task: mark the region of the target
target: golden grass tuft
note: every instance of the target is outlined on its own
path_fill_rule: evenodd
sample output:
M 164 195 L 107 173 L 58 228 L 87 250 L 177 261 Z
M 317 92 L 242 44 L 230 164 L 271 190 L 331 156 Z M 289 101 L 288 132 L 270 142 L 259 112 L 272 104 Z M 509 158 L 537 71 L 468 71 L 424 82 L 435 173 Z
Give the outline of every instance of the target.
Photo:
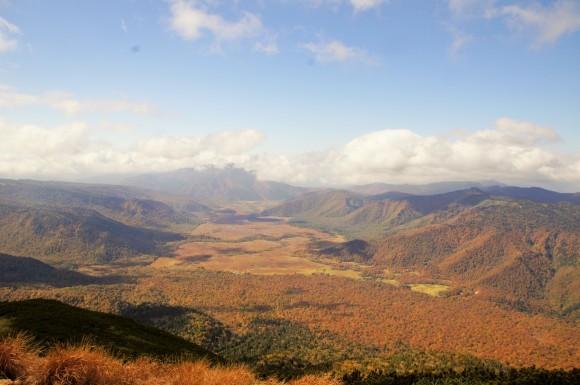
M 15 336 L 4 337 L 0 342 L 0 379 L 5 378 L 12 380 L 18 380 L 24 378 L 29 372 L 33 370 L 38 361 L 38 349 L 33 342 L 32 338 L 22 333 L 20 333 Z
M 77 346 L 58 346 L 49 351 L 47 355 L 40 357 L 38 348 L 32 343 L 32 339 L 22 334 L 0 340 L 0 379 L 5 378 L 16 380 L 21 384 L 32 385 L 285 385 L 339 385 L 340 381 L 326 377 L 308 376 L 286 383 L 282 383 L 273 379 L 259 380 L 249 368 L 239 365 L 213 367 L 207 361 L 185 361 L 173 364 L 165 363 L 146 358 L 140 358 L 134 361 L 124 362 L 114 357 L 102 348 L 94 346 L 89 342 L 84 342 Z
M 114 358 L 102 349 L 92 346 L 87 341 L 76 347 L 62 346 L 56 347 L 42 360 L 42 364 L 28 376 L 28 382 L 37 385 L 105 385 L 124 384 L 124 373 L 122 363 Z

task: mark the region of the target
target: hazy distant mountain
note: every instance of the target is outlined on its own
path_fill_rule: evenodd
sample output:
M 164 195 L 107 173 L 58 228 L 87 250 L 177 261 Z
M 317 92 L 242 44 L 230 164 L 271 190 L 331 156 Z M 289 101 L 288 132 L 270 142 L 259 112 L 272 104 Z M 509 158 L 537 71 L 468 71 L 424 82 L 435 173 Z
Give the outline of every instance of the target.
M 543 203 L 552 203 L 567 202 L 579 205 L 580 203 L 580 192 L 572 193 L 560 193 L 536 187 L 525 188 L 509 186 L 490 186 L 483 189 L 488 193 L 496 196 L 509 197 L 517 199 L 523 199 Z
M 505 185 L 496 181 L 482 181 L 478 182 L 472 181 L 445 181 L 420 185 L 412 184 L 398 184 L 376 183 L 350 186 L 345 188 L 346 190 L 368 195 L 374 195 L 383 194 L 389 192 L 398 192 L 417 195 L 427 195 L 440 194 L 460 190 L 464 190 L 472 188 L 484 189 L 491 186 L 497 186 L 504 187 Z
M 141 187 L 174 194 L 190 196 L 205 202 L 222 203 L 243 200 L 253 201 L 270 200 L 280 200 L 293 198 L 308 190 L 283 183 L 257 180 L 255 174 L 239 168 L 231 167 L 220 169 L 211 167 L 202 170 L 188 169 L 182 169 L 171 172 L 147 174 L 128 178 L 122 182 L 127 185 Z
M 107 185 L 92 185 L 76 183 L 58 182 L 47 182 L 28 180 L 5 180 L 0 180 L 0 201 L 15 202 L 44 207 L 76 207 L 94 210 L 107 217 L 127 224 L 147 226 L 165 226 L 173 224 L 191 223 L 195 221 L 195 217 L 188 213 L 181 212 L 165 203 L 151 199 L 152 193 L 135 187 Z M 193 205 L 192 202 L 188 202 L 189 211 L 206 212 L 207 208 L 201 205 Z

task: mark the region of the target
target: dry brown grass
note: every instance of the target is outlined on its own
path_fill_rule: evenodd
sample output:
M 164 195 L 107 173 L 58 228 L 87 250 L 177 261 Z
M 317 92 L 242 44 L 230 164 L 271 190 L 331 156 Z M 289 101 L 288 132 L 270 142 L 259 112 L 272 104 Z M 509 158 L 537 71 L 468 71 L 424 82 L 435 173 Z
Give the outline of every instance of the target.
M 23 335 L 9 337 L 0 341 L 0 379 L 7 378 L 26 385 L 284 385 L 274 379 L 260 380 L 246 367 L 241 365 L 214 367 L 204 361 L 191 362 L 185 361 L 173 364 L 169 364 L 143 358 L 128 362 L 124 362 L 112 356 L 103 349 L 86 342 L 78 346 L 57 346 L 44 357 L 39 357 L 39 350 L 31 343 L 31 339 Z M 326 377 L 307 376 L 290 382 L 286 385 L 340 385 L 339 381 Z
M 28 375 L 28 382 L 37 385 L 110 385 L 128 383 L 123 381 L 124 374 L 122 362 L 114 358 L 101 348 L 95 347 L 86 342 L 78 346 L 61 346 L 54 349 L 45 357 L 37 368 Z
M 20 379 L 35 368 L 38 360 L 38 348 L 33 344 L 32 339 L 24 334 L 20 333 L 15 336 L 3 338 L 0 342 L 0 378 L 7 378 L 11 380 L 15 380 Z

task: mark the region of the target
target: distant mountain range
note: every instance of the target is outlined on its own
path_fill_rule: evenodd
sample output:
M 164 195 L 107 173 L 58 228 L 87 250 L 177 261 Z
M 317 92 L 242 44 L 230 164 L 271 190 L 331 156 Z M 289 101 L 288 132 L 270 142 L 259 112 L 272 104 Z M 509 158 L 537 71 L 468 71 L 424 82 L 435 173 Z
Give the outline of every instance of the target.
M 266 181 L 259 181 L 255 174 L 239 168 L 229 167 L 222 169 L 210 167 L 202 170 L 190 169 L 182 169 L 171 172 L 147 174 L 131 177 L 124 180 L 124 184 L 182 196 L 190 196 L 203 202 L 218 204 L 236 201 L 284 200 L 297 197 L 304 192 L 311 190 L 278 182 Z
M 494 181 L 446 181 L 426 184 L 397 184 L 375 183 L 345 187 L 344 189 L 350 191 L 368 195 L 377 195 L 392 192 L 397 192 L 418 195 L 428 195 L 441 194 L 454 191 L 475 188 L 482 189 L 495 186 L 504 187 L 507 185 Z
M 190 223 L 194 218 L 192 212 L 206 213 L 209 208 L 191 201 L 182 204 L 179 210 L 169 204 L 153 199 L 166 198 L 172 203 L 171 197 L 161 197 L 154 192 L 127 186 L 85 184 L 61 182 L 49 182 L 26 180 L 12 180 L 0 179 L 0 202 L 5 201 L 46 208 L 51 207 L 81 208 L 94 210 L 104 216 L 128 224 L 144 226 L 163 227 L 173 224 Z

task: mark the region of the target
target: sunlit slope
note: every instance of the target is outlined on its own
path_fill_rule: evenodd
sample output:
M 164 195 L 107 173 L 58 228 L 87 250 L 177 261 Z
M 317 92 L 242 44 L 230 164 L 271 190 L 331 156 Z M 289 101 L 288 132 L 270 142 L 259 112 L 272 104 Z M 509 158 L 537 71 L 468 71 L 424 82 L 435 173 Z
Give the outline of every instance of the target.
M 375 254 L 371 263 L 404 269 L 422 270 L 433 276 L 443 277 L 472 288 L 480 295 L 500 300 L 525 309 L 548 307 L 559 314 L 566 315 L 576 311 L 580 301 L 578 261 L 580 257 L 580 206 L 568 204 L 548 205 L 525 201 L 501 202 L 471 209 L 444 222 L 425 226 L 385 238 L 374 242 Z
M 338 232 L 350 239 L 351 243 L 321 249 L 318 254 L 346 261 L 362 262 L 396 272 L 417 271 L 430 279 L 451 280 L 453 286 L 470 289 L 482 296 L 506 303 L 524 310 L 553 312 L 565 316 L 577 317 L 580 300 L 580 275 L 577 267 L 580 254 L 580 206 L 567 202 L 575 199 L 576 194 L 561 194 L 540 189 L 498 188 L 495 195 L 475 188 L 434 195 L 423 196 L 392 192 L 379 195 L 368 196 L 342 191 L 315 193 L 287 202 L 265 212 L 270 215 L 291 216 L 290 223 Z M 533 200 L 521 200 L 517 196 L 526 196 Z M 358 238 L 367 243 L 352 244 Z M 541 203 L 545 201 L 560 203 Z

